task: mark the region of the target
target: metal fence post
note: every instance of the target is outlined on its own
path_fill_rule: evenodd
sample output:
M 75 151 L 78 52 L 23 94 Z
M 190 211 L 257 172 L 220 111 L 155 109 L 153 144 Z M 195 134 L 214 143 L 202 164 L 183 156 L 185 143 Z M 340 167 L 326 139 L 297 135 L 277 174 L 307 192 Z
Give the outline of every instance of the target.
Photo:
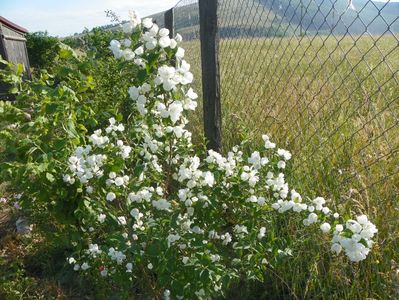
M 201 53 L 201 58 L 203 89 L 203 100 L 204 132 L 208 142 L 207 147 L 216 151 L 220 152 L 222 147 L 221 140 L 221 110 L 220 87 L 219 60 L 219 43 L 218 20 L 217 16 L 218 0 L 199 0 L 200 31 Z
M 164 17 L 165 27 L 166 28 L 169 30 L 169 37 L 172 38 L 174 37 L 174 15 L 173 8 L 171 8 L 164 13 Z

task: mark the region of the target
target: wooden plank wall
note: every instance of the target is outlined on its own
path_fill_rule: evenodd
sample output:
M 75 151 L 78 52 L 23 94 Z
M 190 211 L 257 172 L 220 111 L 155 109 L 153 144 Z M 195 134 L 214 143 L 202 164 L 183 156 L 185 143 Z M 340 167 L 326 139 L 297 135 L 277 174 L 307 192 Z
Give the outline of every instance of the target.
M 26 40 L 23 33 L 21 33 L 5 25 L 0 23 L 0 55 L 6 60 L 15 64 L 19 63 L 24 66 L 24 79 L 30 79 L 31 77 L 30 68 L 26 45 Z M 7 94 L 8 87 L 5 85 L 0 83 L 0 95 L 4 95 Z

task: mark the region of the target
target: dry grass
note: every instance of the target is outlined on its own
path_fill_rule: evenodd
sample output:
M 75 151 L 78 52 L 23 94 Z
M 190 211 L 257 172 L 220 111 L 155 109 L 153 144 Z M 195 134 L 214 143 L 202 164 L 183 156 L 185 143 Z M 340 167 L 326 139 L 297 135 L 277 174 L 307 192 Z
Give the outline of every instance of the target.
M 223 127 L 223 144 L 226 150 L 239 141 L 243 132 L 258 141 L 262 133 L 267 133 L 281 146 L 291 150 L 294 156 L 289 178 L 298 190 L 310 196 L 322 195 L 330 199 L 332 207 L 344 210 L 351 209 L 353 213 L 366 213 L 379 227 L 379 236 L 372 255 L 361 265 L 342 268 L 339 262 L 329 260 L 328 255 L 313 256 L 308 253 L 321 253 L 324 249 L 318 249 L 314 252 L 300 247 L 301 255 L 289 263 L 283 271 L 293 290 L 305 298 L 363 299 L 367 298 L 384 299 L 399 297 L 397 289 L 398 282 L 399 212 L 398 204 L 399 186 L 399 80 L 398 67 L 399 55 L 398 40 L 395 36 L 367 37 L 342 37 L 309 36 L 301 38 L 239 39 L 222 40 L 220 45 Z M 186 42 L 187 60 L 191 63 L 196 80 L 196 89 L 200 91 L 201 84 L 199 50 L 199 42 Z M 202 131 L 202 109 L 192 116 L 192 129 L 198 137 Z M 313 271 L 305 274 L 310 267 Z

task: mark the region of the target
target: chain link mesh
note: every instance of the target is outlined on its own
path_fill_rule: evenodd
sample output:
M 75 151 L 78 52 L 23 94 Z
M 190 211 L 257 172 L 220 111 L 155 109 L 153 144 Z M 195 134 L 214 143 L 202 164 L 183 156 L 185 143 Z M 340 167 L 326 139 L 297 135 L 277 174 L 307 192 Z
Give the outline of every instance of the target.
M 361 0 L 219 0 L 219 17 L 221 81 L 223 128 L 223 145 L 226 150 L 239 141 L 243 133 L 259 138 L 262 133 L 268 133 L 279 145 L 292 151 L 294 159 L 289 174 L 303 184 L 304 190 L 317 188 L 315 192 L 326 194 L 343 201 L 357 195 L 366 210 L 372 209 L 365 204 L 372 197 L 385 197 L 384 205 L 394 204 L 399 187 L 399 73 L 399 3 Z M 197 79 L 196 90 L 201 92 L 201 86 L 198 1 L 183 0 L 174 7 L 175 32 L 181 33 L 185 39 L 188 58 Z M 195 128 L 202 128 L 202 109 L 194 118 Z
M 365 1 L 319 0 L 221 0 L 219 10 L 219 23 L 221 38 L 221 76 L 224 146 L 228 147 L 238 141 L 241 128 L 249 128 L 250 135 L 270 134 L 281 146 L 291 150 L 295 156 L 290 174 L 314 190 L 315 181 L 320 193 L 328 193 L 336 198 L 347 192 L 351 197 L 355 192 L 365 201 L 373 191 L 373 197 L 384 197 L 395 201 L 399 185 L 399 139 L 398 135 L 399 93 L 399 46 L 399 3 Z
M 178 2 L 173 9 L 174 19 L 174 32 L 181 34 L 183 38 L 183 42 L 182 46 L 185 50 L 186 60 L 190 63 L 194 78 L 193 87 L 195 91 L 199 96 L 198 107 L 195 113 L 190 114 L 190 124 L 189 122 L 190 129 L 194 134 L 194 140 L 198 142 L 198 138 L 203 135 L 203 108 L 201 98 L 202 100 L 202 83 L 201 60 L 200 30 L 199 17 L 199 7 L 198 0 L 183 0 Z

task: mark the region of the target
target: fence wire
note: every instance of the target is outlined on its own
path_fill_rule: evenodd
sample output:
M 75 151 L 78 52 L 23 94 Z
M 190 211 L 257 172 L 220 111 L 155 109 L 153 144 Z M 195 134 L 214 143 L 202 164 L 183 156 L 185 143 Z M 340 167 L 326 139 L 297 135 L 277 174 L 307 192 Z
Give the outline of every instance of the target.
M 198 0 L 183 0 L 178 2 L 173 9 L 174 21 L 174 29 L 175 33 L 179 33 L 183 38 L 183 42 L 182 46 L 185 50 L 185 58 L 191 66 L 191 70 L 194 75 L 194 79 L 193 86 L 200 99 L 202 99 L 202 83 L 201 60 L 200 28 L 199 17 L 199 7 Z M 189 122 L 190 129 L 194 134 L 194 140 L 199 137 L 203 135 L 203 110 L 202 101 L 199 99 L 197 111 L 190 115 L 190 124 Z
M 351 195 L 357 193 L 364 201 L 370 193 L 395 200 L 399 186 L 399 100 L 399 3 L 360 0 L 221 0 L 219 5 L 221 76 L 224 145 L 229 146 L 238 140 L 237 133 L 244 127 L 250 129 L 249 134 L 254 135 L 269 133 L 281 146 L 291 150 L 295 157 L 290 174 L 309 186 L 314 187 L 316 181 L 321 192 L 327 192 L 339 197 L 344 191 Z
M 263 133 L 267 133 L 283 147 L 289 149 L 294 157 L 289 174 L 303 184 L 303 189 L 314 189 L 316 181 L 316 193 L 327 193 L 335 198 L 344 200 L 358 195 L 366 209 L 370 208 L 366 204 L 371 195 L 390 199 L 393 204 L 399 191 L 399 16 L 399 3 L 361 0 L 219 0 L 218 16 L 219 20 L 220 46 L 223 145 L 226 150 L 239 141 L 242 132 L 258 138 Z M 192 65 L 195 76 L 200 79 L 200 57 L 198 1 L 183 0 L 174 8 L 175 30 L 185 36 L 188 60 Z M 196 90 L 201 91 L 201 80 L 197 80 Z M 195 122 L 202 122 L 199 114 Z

